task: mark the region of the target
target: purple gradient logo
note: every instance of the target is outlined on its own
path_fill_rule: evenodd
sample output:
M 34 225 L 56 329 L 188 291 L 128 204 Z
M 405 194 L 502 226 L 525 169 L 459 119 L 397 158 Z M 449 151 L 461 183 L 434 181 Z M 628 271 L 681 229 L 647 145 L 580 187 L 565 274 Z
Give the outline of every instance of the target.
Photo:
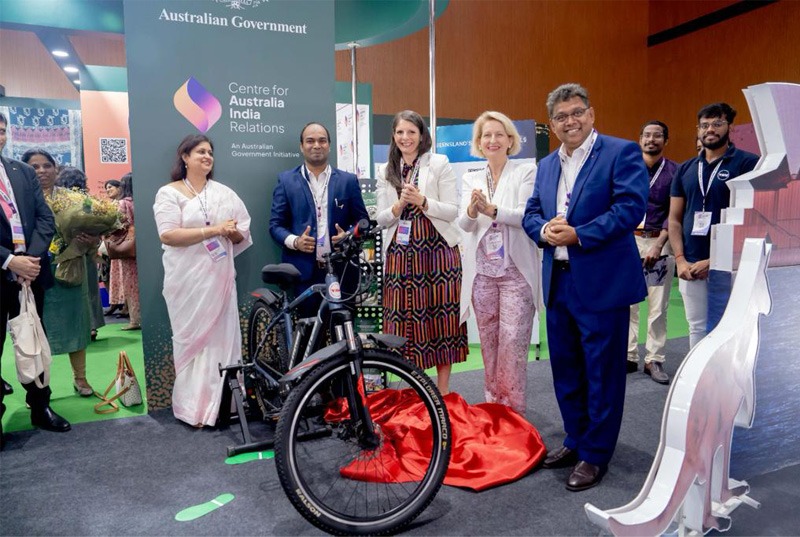
M 204 134 L 221 118 L 222 108 L 217 98 L 198 82 L 194 77 L 190 77 L 174 94 L 173 103 L 178 112 Z

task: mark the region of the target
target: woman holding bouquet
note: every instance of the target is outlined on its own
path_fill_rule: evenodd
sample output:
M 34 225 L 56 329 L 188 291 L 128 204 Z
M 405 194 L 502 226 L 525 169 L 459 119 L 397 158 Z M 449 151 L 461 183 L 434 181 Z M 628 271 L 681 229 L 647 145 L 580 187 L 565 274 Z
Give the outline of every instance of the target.
M 252 244 L 249 231 L 250 217 L 241 199 L 228 187 L 213 180 L 213 145 L 208 137 L 198 134 L 186 136 L 178 147 L 170 183 L 160 188 L 155 199 L 154 212 L 163 251 L 164 279 L 163 295 L 166 302 L 173 334 L 173 352 L 176 374 L 172 397 L 173 412 L 176 418 L 196 427 L 215 426 L 219 412 L 224 380 L 220 375 L 218 365 L 227 366 L 241 359 L 241 339 L 233 258 Z
M 87 397 L 93 395 L 93 389 L 86 379 L 86 348 L 90 342 L 91 322 L 91 314 L 89 304 L 89 283 L 87 279 L 87 272 L 84 268 L 80 281 L 66 283 L 57 277 L 56 284 L 45 292 L 44 325 L 53 356 L 68 353 L 74 376 L 73 386 L 80 396 Z M 30 149 L 22 157 L 22 161 L 33 167 L 36 172 L 46 201 L 56 215 L 64 203 L 59 203 L 59 198 L 69 191 L 63 188 L 55 186 L 58 168 L 54 158 L 44 149 Z M 65 244 L 65 231 L 57 222 L 57 230 L 51 248 L 51 261 L 54 274 L 57 270 L 56 256 L 69 246 L 84 252 L 96 249 L 99 242 L 98 238 L 84 233 L 78 233 L 70 240 L 70 244 Z

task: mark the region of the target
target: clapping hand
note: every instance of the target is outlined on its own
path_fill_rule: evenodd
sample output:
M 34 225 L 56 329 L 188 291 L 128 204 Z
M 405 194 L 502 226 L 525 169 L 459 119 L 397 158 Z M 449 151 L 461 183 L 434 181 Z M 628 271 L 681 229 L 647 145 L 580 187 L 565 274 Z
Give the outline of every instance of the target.
M 420 207 L 424 204 L 425 198 L 420 192 L 418 188 L 414 185 L 410 183 L 407 183 L 403 185 L 400 197 L 400 201 L 405 204 L 410 204 L 415 205 Z

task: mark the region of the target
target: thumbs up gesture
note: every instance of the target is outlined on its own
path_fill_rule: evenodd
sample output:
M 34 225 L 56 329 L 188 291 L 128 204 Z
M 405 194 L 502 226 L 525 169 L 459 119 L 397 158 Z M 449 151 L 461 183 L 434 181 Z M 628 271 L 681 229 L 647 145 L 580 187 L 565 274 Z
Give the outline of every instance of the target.
M 307 226 L 305 230 L 302 235 L 298 236 L 295 242 L 295 246 L 297 250 L 302 252 L 309 253 L 314 252 L 316 242 L 315 238 L 310 235 L 311 226 Z

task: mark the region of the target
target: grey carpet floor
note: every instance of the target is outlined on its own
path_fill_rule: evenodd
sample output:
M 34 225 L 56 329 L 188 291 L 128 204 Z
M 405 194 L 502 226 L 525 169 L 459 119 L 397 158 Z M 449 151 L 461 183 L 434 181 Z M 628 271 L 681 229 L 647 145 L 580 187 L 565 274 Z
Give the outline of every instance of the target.
M 0 535 L 318 535 L 318 531 L 297 514 L 282 491 L 272 459 L 233 465 L 225 464 L 226 447 L 237 440 L 236 430 L 196 430 L 178 423 L 167 409 L 145 416 L 77 425 L 67 434 L 31 431 L 8 434 L 6 450 L 0 455 Z M 598 535 L 602 533 L 584 516 L 583 505 L 588 501 L 603 509 L 624 505 L 636 496 L 648 472 L 657 446 L 662 412 L 668 388 L 655 383 L 640 372 L 628 376 L 624 421 L 615 457 L 601 486 L 581 493 L 569 493 L 563 486 L 570 470 L 537 470 L 517 482 L 479 493 L 444 486 L 432 504 L 406 532 L 412 535 Z M 732 529 L 725 535 L 793 535 L 799 532 L 792 513 L 800 498 L 800 465 L 750 479 L 752 497 L 764 503 L 760 511 L 743 506 L 734 512 Z M 563 434 L 548 362 L 531 362 L 529 367 L 527 417 L 539 430 L 548 448 L 559 446 Z M 210 514 L 190 522 L 176 522 L 175 515 L 184 508 L 208 501 L 223 493 L 232 493 L 236 499 Z M 457 374 L 450 384 L 471 403 L 482 401 L 482 371 Z M 688 351 L 688 339 L 670 340 L 666 370 L 672 375 L 677 368 L 677 359 Z

